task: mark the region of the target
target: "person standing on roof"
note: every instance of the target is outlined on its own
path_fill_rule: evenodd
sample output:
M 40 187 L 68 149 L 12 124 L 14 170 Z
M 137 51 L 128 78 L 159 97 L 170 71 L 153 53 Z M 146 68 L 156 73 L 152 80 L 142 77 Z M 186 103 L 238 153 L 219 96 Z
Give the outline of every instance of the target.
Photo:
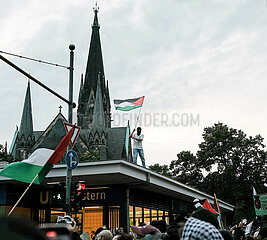
M 137 133 L 135 133 L 135 128 L 133 131 L 130 135 L 130 139 L 131 137 L 134 141 L 133 146 L 133 160 L 134 164 L 137 164 L 137 159 L 138 153 L 140 157 L 142 162 L 142 166 L 145 167 L 145 162 L 144 153 L 142 145 L 142 142 L 144 138 L 144 135 L 142 134 L 141 133 L 142 130 L 141 127 L 138 127 L 137 129 Z

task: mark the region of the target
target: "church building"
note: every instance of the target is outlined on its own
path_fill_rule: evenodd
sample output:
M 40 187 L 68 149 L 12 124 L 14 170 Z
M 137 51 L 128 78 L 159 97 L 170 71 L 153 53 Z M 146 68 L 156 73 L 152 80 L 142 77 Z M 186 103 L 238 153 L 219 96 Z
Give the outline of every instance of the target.
M 85 77 L 82 75 L 79 93 L 77 115 L 78 125 L 81 129 L 77 142 L 73 149 L 80 154 L 87 152 L 91 152 L 95 154 L 99 160 L 124 159 L 132 162 L 131 146 L 129 139 L 130 126 L 111 128 L 111 107 L 108 83 L 105 79 L 104 68 L 99 31 L 100 27 L 98 20 L 98 8 L 94 8 L 94 20 L 92 26 L 92 33 L 89 51 L 85 73 Z M 33 131 L 33 122 L 30 89 L 30 84 L 28 84 L 24 104 L 23 112 L 19 129 L 16 130 L 9 152 L 15 157 L 19 159 L 25 159 L 31 153 L 41 144 L 57 145 L 65 134 L 64 122 L 68 122 L 60 112 L 51 123 L 45 131 Z

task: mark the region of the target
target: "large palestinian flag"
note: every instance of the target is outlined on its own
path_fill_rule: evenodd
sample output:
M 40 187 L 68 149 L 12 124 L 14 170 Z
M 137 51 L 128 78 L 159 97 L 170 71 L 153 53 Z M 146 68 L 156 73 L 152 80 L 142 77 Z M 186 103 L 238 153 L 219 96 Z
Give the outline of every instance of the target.
M 127 111 L 129 111 L 138 108 L 142 107 L 142 106 L 144 99 L 144 95 L 143 97 L 130 99 L 121 100 L 115 99 L 117 100 L 113 100 L 116 110 Z
M 220 214 L 214 210 L 207 200 L 208 199 L 201 199 L 203 200 L 196 199 L 192 202 L 194 202 L 194 205 L 197 209 L 204 208 L 217 215 Z
M 0 173 L 1 176 L 7 177 L 15 180 L 24 182 L 31 183 L 38 173 L 38 176 L 34 182 L 34 183 L 39 184 L 41 183 L 47 174 L 53 167 L 63 156 L 69 144 L 73 134 L 74 130 L 74 125 L 64 137 L 56 148 L 55 150 L 50 149 L 46 148 L 38 148 L 30 155 L 28 159 L 18 162 L 12 163 L 6 166 Z

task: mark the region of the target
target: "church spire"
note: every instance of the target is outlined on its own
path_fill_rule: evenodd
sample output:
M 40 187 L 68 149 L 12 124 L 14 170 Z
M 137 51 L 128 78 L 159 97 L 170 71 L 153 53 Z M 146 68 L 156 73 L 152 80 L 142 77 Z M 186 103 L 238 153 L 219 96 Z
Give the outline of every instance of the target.
M 97 5 L 97 1 L 96 4 L 94 8 L 93 7 L 95 15 L 94 17 L 94 21 L 92 27 L 93 29 L 95 27 L 99 29 L 100 27 L 99 23 L 98 22 L 98 16 L 97 15 L 99 8 Z
M 96 93 L 94 109 L 93 114 L 93 120 L 92 125 L 93 131 L 98 131 L 100 135 L 101 133 L 102 135 L 103 130 L 104 132 L 106 127 L 105 125 L 105 121 L 103 105 L 102 94 L 100 82 L 100 74 L 99 72 L 97 84 L 97 89 Z
M 93 112 L 92 129 L 90 134 L 89 135 L 89 140 L 90 148 L 96 150 L 97 150 L 98 153 L 101 161 L 107 159 L 107 135 L 106 131 L 105 118 L 103 104 L 101 87 L 100 82 L 100 74 L 98 75 L 97 88 L 95 100 L 95 104 Z
M 33 125 L 32 114 L 32 110 L 30 88 L 30 82 L 28 82 L 27 90 L 26 93 L 25 98 L 23 111 L 20 126 L 19 133 L 19 137 L 20 139 L 23 135 L 25 140 L 29 138 L 30 136 L 32 139 L 33 131 Z
M 105 80 L 104 67 L 101 47 L 100 34 L 99 30 L 100 28 L 98 20 L 98 13 L 99 9 L 97 5 L 94 8 L 94 18 L 92 26 L 92 31 L 90 44 L 88 56 L 86 69 L 83 81 L 81 84 L 79 96 L 79 102 L 77 114 L 78 120 L 78 125 L 84 129 L 88 129 L 92 125 L 93 113 L 93 108 L 94 108 L 98 82 L 98 79 L 100 79 L 100 85 L 102 97 L 103 106 L 105 115 L 110 115 L 110 110 L 106 107 L 111 105 L 108 103 L 107 105 L 107 90 L 105 86 Z M 106 120 L 106 126 L 110 126 L 112 124 L 106 119 L 110 119 L 105 116 Z

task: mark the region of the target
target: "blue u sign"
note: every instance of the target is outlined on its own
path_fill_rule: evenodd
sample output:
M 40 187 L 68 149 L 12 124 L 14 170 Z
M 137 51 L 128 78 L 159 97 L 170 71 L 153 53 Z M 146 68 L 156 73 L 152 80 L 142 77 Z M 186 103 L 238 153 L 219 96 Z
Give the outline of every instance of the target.
M 78 160 L 78 156 L 76 152 L 72 150 L 69 150 L 66 155 L 66 161 L 68 168 L 72 169 L 72 170 L 77 168 L 79 159 Z

